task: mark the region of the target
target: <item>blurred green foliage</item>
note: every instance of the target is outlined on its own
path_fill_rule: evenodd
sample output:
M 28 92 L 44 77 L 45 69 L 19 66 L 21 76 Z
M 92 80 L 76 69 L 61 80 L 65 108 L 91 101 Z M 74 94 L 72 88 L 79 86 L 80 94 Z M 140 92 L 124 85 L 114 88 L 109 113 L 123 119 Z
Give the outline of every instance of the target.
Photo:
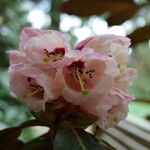
M 3 50 L 15 49 L 17 48 L 19 35 L 18 34 L 23 26 L 30 25 L 27 21 L 26 19 L 27 11 L 28 10 L 24 9 L 23 5 L 25 1 L 21 0 L 1 0 L 0 3 L 0 40 L 0 67 L 4 67 L 8 66 L 8 63 L 5 51 Z
M 10 95 L 8 85 L 8 78 L 6 70 L 0 70 L 0 102 L 0 129 L 12 126 L 17 125 L 25 121 L 26 120 L 31 118 L 31 115 L 23 104 L 22 104 Z

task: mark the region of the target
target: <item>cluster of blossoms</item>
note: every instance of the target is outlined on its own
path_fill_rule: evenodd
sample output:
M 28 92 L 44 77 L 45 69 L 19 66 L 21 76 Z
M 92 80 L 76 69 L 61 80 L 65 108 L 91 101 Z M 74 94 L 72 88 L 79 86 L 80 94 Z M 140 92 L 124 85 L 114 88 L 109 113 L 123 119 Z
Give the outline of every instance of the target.
M 68 103 L 79 106 L 82 110 L 98 117 L 97 124 L 103 128 L 107 128 L 117 124 L 121 120 L 127 116 L 129 102 L 135 98 L 128 94 L 128 88 L 130 85 L 133 78 L 138 72 L 134 69 L 127 67 L 128 57 L 128 48 L 130 44 L 130 40 L 126 37 L 111 35 L 105 35 L 88 38 L 81 42 L 73 49 L 71 49 L 69 43 L 62 33 L 52 30 L 39 30 L 26 27 L 21 31 L 19 51 L 9 51 L 10 67 L 9 66 L 10 84 L 10 90 L 17 98 L 27 105 L 30 110 L 35 112 L 44 111 L 46 102 L 51 102 L 61 97 Z

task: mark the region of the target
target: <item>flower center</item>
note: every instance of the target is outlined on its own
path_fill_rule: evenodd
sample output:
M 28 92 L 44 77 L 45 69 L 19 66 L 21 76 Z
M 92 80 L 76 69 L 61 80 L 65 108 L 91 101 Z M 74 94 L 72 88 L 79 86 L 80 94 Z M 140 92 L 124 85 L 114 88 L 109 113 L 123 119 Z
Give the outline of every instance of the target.
M 30 97 L 34 96 L 32 97 L 37 97 L 41 99 L 43 98 L 43 95 L 44 91 L 43 87 L 37 84 L 35 80 L 36 79 L 30 78 L 32 77 L 27 77 L 27 81 L 29 84 L 31 91 L 31 93 L 29 93 L 24 97 Z
M 85 82 L 82 78 L 83 70 L 83 68 L 85 68 L 84 62 L 80 60 L 76 61 L 75 61 L 69 65 L 68 64 L 68 68 L 73 74 L 74 79 L 79 83 L 81 89 L 82 95 L 88 95 L 88 90 L 86 90 L 84 84 L 85 86 Z
M 61 47 L 62 48 L 55 48 L 54 51 L 50 52 L 47 51 L 49 50 L 44 49 L 44 51 L 46 55 L 47 56 L 43 58 L 43 62 L 47 63 L 51 63 L 62 59 L 65 54 L 65 49 Z
M 92 79 L 94 76 L 95 71 L 96 70 L 92 69 L 85 72 L 85 74 L 86 74 L 88 78 Z

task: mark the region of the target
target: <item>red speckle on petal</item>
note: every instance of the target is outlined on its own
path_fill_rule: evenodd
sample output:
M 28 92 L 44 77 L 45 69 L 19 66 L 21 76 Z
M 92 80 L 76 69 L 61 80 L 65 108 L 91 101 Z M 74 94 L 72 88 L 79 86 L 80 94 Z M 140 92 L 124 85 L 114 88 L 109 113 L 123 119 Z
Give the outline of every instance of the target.
M 56 48 L 54 49 L 54 53 L 59 54 L 65 55 L 63 54 L 65 54 L 65 50 L 62 46 L 61 48 Z
M 83 61 L 79 60 L 77 61 L 75 61 L 70 64 L 69 66 L 68 64 L 68 69 L 70 70 L 78 68 L 76 69 L 83 69 L 85 66 Z

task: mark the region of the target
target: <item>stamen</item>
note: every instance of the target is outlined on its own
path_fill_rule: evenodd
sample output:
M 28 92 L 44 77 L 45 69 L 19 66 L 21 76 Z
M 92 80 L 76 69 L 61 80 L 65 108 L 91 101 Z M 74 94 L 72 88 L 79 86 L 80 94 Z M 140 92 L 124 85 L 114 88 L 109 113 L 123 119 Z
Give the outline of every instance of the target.
M 36 90 L 30 93 L 24 95 L 24 98 L 30 97 L 40 92 L 43 92 L 43 89 L 36 89 Z
M 87 82 L 84 80 L 82 80 L 81 75 L 83 74 L 83 70 L 82 70 L 85 66 L 84 62 L 81 60 L 77 60 L 79 61 L 75 61 L 73 62 L 69 65 L 67 67 L 70 71 L 71 73 L 72 71 L 73 77 L 74 77 L 76 81 L 78 81 L 81 88 L 82 94 L 83 95 L 85 96 L 89 94 L 89 91 L 84 88 L 84 84 Z
M 86 96 L 87 95 L 89 94 L 88 90 L 85 89 L 83 84 L 83 80 L 81 78 L 80 73 L 77 69 L 76 72 L 76 73 L 80 86 L 82 91 L 82 95 Z
M 47 57 L 43 58 L 43 62 L 47 63 L 51 63 L 57 61 L 57 60 L 61 60 L 63 57 L 65 53 L 65 49 L 63 48 L 55 48 L 57 49 L 53 49 L 55 50 L 51 52 L 48 52 L 48 50 L 44 49 L 46 56 Z
M 118 119 L 115 117 L 114 119 L 113 117 L 113 122 L 116 123 L 118 123 Z
M 46 57 L 42 59 L 44 60 L 43 61 L 46 63 L 48 63 L 50 59 L 51 58 Z
M 75 72 L 73 72 L 73 76 L 78 83 L 78 78 Z
M 91 80 L 93 77 L 95 72 L 96 71 L 92 69 L 85 72 L 85 73 Z
M 49 58 L 50 56 L 50 52 L 49 54 L 48 50 L 44 49 L 45 53 Z
M 57 60 L 55 61 L 60 60 L 63 58 L 63 55 L 60 53 L 61 54 L 56 54 L 55 59 Z
M 38 93 L 39 92 L 41 91 L 38 89 L 32 92 L 27 94 L 26 97 L 30 97 Z

